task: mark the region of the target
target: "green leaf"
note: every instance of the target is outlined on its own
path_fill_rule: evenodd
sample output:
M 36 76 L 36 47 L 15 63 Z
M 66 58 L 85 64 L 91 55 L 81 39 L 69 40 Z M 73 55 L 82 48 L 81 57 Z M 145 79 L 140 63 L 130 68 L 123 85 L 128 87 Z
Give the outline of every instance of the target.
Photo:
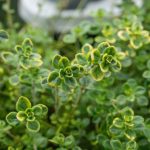
M 14 86 L 16 86 L 19 82 L 19 77 L 16 75 L 14 75 L 10 77 L 9 80 L 10 84 Z
M 103 35 L 106 37 L 108 37 L 112 35 L 114 30 L 112 26 L 109 24 L 107 24 L 103 26 L 102 31 Z
M 33 44 L 30 38 L 26 38 L 26 40 L 25 38 L 22 44 L 24 47 L 30 46 L 28 47 L 33 47 Z
M 117 72 L 119 72 L 121 69 L 121 64 L 118 60 L 114 60 L 116 61 L 116 64 L 112 65 L 111 66 L 112 71 Z
M 33 139 L 33 143 L 38 147 L 41 149 L 45 149 L 47 147 L 48 143 L 48 138 L 46 136 L 39 133 L 31 133 L 31 135 L 34 135 L 32 136 L 37 137 Z M 24 138 L 23 140 L 25 140 Z M 27 137 L 28 139 L 28 136 Z M 30 138 L 29 139 L 30 141 Z
M 106 57 L 103 57 L 102 61 L 106 61 L 108 65 L 109 64 L 114 65 L 116 64 L 116 59 L 111 55 L 105 54 L 107 55 L 103 55 Z
M 140 106 L 147 106 L 149 103 L 149 101 L 147 97 L 145 96 L 138 96 L 137 99 L 137 104 Z
M 14 126 L 18 124 L 19 122 L 16 116 L 17 116 L 17 113 L 15 112 L 11 112 L 6 116 L 6 120 L 10 125 Z
M 135 94 L 138 95 L 136 96 L 144 94 L 146 91 L 145 87 L 141 86 L 137 86 L 135 90 Z
M 90 27 L 88 31 L 89 34 L 94 35 L 100 33 L 100 29 L 99 24 L 93 23 L 90 25 Z
M 124 95 L 118 95 L 116 99 L 116 103 L 121 106 L 125 105 L 127 101 L 127 97 Z
M 40 60 L 42 58 L 40 54 L 36 53 L 31 53 L 29 58 L 33 60 Z
M 16 116 L 18 120 L 22 122 L 23 121 L 27 118 L 27 116 L 25 112 L 23 111 L 19 111 Z
M 88 85 L 89 85 L 90 81 L 91 81 L 91 77 L 89 76 L 83 76 L 83 77 L 79 79 L 80 86 L 81 85 L 84 87 Z
M 141 38 L 135 37 L 136 38 L 132 38 L 130 41 L 131 46 L 135 49 L 140 49 L 138 48 L 142 47 L 143 44 L 142 43 Z
M 132 141 L 136 138 L 136 134 L 135 131 L 131 130 L 126 130 L 125 135 L 128 139 Z
M 43 61 L 39 59 L 34 60 L 36 59 L 33 60 L 32 58 L 30 61 L 30 67 L 34 67 L 32 68 L 36 67 L 40 67 L 43 63 Z
M 9 37 L 7 32 L 3 30 L 0 30 L 0 41 L 5 40 L 7 40 Z
M 74 141 L 74 137 L 71 135 L 66 137 L 64 142 L 64 146 L 68 147 L 72 145 L 73 145 Z
M 107 139 L 107 136 L 101 133 L 97 135 L 97 138 L 96 138 L 99 144 L 103 144 L 101 143 Z
M 82 53 L 86 55 L 91 51 L 93 50 L 93 47 L 89 44 L 85 44 L 82 48 Z
M 75 55 L 75 58 L 79 64 L 83 65 L 87 65 L 87 60 L 85 56 L 84 57 L 83 53 L 79 53 Z
M 126 41 L 128 41 L 130 37 L 128 32 L 126 31 L 121 30 L 121 31 L 118 32 L 118 36 L 121 40 Z
M 99 44 L 97 48 L 100 52 L 101 53 L 103 53 L 104 52 L 106 48 L 110 46 L 108 42 L 103 42 Z
M 134 141 L 129 141 L 126 145 L 126 150 L 136 150 L 137 148 L 137 143 Z
M 27 69 L 31 68 L 32 63 L 31 65 L 32 62 L 28 59 L 22 59 L 20 62 L 20 66 L 25 69 L 27 70 Z
M 120 60 L 124 60 L 126 58 L 127 54 L 124 52 L 118 51 L 116 54 L 117 59 Z
M 150 69 L 150 60 L 148 60 L 147 64 L 147 68 Z
M 118 137 L 123 135 L 124 134 L 124 130 L 121 129 L 123 128 L 119 128 L 113 125 L 111 125 L 109 129 L 109 131 L 112 135 L 117 136 L 118 136 Z
M 32 107 L 34 115 L 39 117 L 40 116 L 42 115 L 42 107 L 38 106 L 40 105 L 36 105 Z
M 76 38 L 75 35 L 71 34 L 68 34 L 64 36 L 63 41 L 65 43 L 71 44 L 76 42 Z
M 75 78 L 73 77 L 65 77 L 64 79 L 67 86 L 71 87 L 75 87 L 77 83 Z
M 26 126 L 29 131 L 34 132 L 38 132 L 40 129 L 40 125 L 39 121 L 35 120 L 33 121 L 27 121 Z
M 97 50 L 93 50 L 88 56 L 88 61 L 92 64 L 98 64 L 100 60 L 101 56 L 100 57 L 100 52 Z
M 123 86 L 123 90 L 126 95 L 130 96 L 134 94 L 133 87 L 130 87 L 132 86 L 128 83 L 125 83 Z
M 91 68 L 91 72 L 90 72 L 92 77 L 93 77 L 94 80 L 99 81 L 103 79 L 104 78 L 104 74 L 101 70 L 100 66 L 98 65 L 94 65 L 92 69 Z
M 84 72 L 84 68 L 80 65 L 72 65 L 71 68 L 73 75 L 73 77 L 81 77 L 82 76 Z
M 100 65 L 100 67 L 101 71 L 105 73 L 106 72 L 108 72 L 109 68 L 109 66 L 104 60 Z
M 100 52 L 98 50 L 94 50 L 93 52 L 92 50 L 92 54 L 94 58 L 94 63 L 98 63 L 100 61 L 101 55 L 100 57 Z
M 14 57 L 13 53 L 9 52 L 3 52 L 2 51 L 1 56 L 4 62 L 8 62 L 12 61 L 12 60 Z
M 66 75 L 65 69 L 60 69 L 59 72 L 59 76 L 62 80 Z M 72 77 L 73 76 L 72 71 L 73 70 L 69 70 L 72 72 L 69 72 L 70 76 Z M 70 65 L 69 68 L 71 68 Z
M 0 120 L 0 131 L 4 126 L 5 128 L 6 123 L 4 122 L 6 121 Z
M 24 111 L 28 108 L 31 108 L 31 104 L 28 98 L 24 97 L 25 96 L 20 96 L 16 104 L 16 110 L 19 111 Z
M 22 83 L 26 83 L 31 85 L 31 82 L 30 81 L 32 80 L 30 74 L 20 74 L 19 79 L 21 84 Z
M 149 142 L 150 140 L 150 127 L 148 127 L 146 126 L 143 131 L 143 132 L 145 136 L 148 140 Z
M 26 46 L 23 50 L 24 51 L 23 55 L 26 57 L 29 57 L 32 53 L 32 48 L 30 46 Z
M 16 45 L 15 48 L 16 52 L 20 53 L 21 55 L 23 53 L 23 49 L 21 45 Z
M 143 76 L 145 78 L 150 79 L 150 70 L 146 70 L 148 71 L 144 71 Z
M 125 121 L 128 122 L 132 121 L 134 117 L 134 113 L 132 109 L 128 107 L 125 107 L 124 110 L 123 108 L 121 112 Z
M 122 63 L 121 63 L 123 67 L 127 67 L 131 66 L 133 60 L 129 57 L 126 56 L 122 61 Z
M 139 132 L 140 130 L 138 129 L 142 129 L 142 131 L 145 127 L 144 118 L 141 116 L 136 116 L 133 118 L 134 128 L 136 128 Z
M 118 140 L 113 140 L 113 138 L 110 142 L 111 145 L 113 150 L 122 150 L 122 145 L 120 141 Z
M 10 147 L 9 145 L 8 150 L 14 150 L 16 149 L 11 146 Z
M 64 68 L 70 65 L 70 62 L 68 58 L 66 57 L 62 57 L 59 61 L 59 65 L 58 63 L 59 67 L 60 68 Z
M 49 140 L 50 142 L 61 145 L 64 144 L 65 138 L 63 134 L 60 133 L 56 135 L 56 136 Z
M 72 69 L 71 66 L 70 66 L 66 67 L 66 68 L 61 70 L 60 72 L 63 71 L 64 75 L 65 76 L 62 75 L 61 77 L 63 78 L 64 76 L 67 77 L 73 77 Z M 61 75 L 61 73 L 59 74 Z
M 49 74 L 48 79 L 47 81 L 50 86 L 56 86 L 60 85 L 61 81 L 61 79 L 59 77 L 59 73 L 55 71 L 53 71 Z
M 34 121 L 36 119 L 35 116 L 35 115 L 32 108 L 27 108 L 25 111 L 25 112 L 27 115 L 27 120 L 30 121 Z
M 138 33 L 142 31 L 143 29 L 142 23 L 138 21 L 135 21 L 132 23 L 131 30 L 136 33 L 137 31 Z
M 107 47 L 104 51 L 104 53 L 107 53 L 108 55 L 115 56 L 116 54 L 116 48 L 114 46 L 111 46 Z
M 104 148 L 104 149 L 108 150 L 106 149 L 110 150 L 112 149 L 112 148 L 110 144 L 110 140 L 108 139 L 107 139 L 103 141 L 102 144 Z
M 63 56 L 57 55 L 55 55 L 52 61 L 53 66 L 58 69 L 59 67 L 59 62 L 62 57 Z
M 144 123 L 144 118 L 141 116 L 135 116 L 133 120 L 134 123 L 136 124 L 140 124 Z
M 42 104 L 39 104 L 35 105 L 33 108 L 32 106 L 34 112 L 34 107 L 37 106 L 35 107 L 40 107 L 42 110 L 42 114 L 40 115 L 44 116 L 48 113 L 48 109 L 47 106 L 46 106 Z M 37 110 L 36 109 L 36 111 L 37 111 Z
M 122 119 L 118 118 L 115 118 L 113 121 L 113 125 L 118 128 L 123 128 L 124 127 L 124 123 Z

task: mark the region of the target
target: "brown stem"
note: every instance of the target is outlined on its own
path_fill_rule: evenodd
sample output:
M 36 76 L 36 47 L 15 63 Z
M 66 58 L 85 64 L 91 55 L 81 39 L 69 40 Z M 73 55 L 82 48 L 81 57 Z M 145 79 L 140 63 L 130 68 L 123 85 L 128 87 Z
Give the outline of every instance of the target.
M 6 134 L 8 135 L 13 139 L 15 139 L 15 136 L 9 131 L 7 131 Z
M 70 121 L 73 117 L 77 107 L 78 107 L 79 104 L 82 97 L 85 92 L 85 88 L 83 87 L 81 87 L 79 95 L 77 100 L 73 108 L 72 109 L 71 113 L 68 115 L 70 116 L 69 123 Z

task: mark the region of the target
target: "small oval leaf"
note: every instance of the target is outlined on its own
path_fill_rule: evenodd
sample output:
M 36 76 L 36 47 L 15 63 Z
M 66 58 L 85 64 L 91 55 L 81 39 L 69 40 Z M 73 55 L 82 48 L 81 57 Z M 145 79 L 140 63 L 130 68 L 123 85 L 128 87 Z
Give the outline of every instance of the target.
M 6 120 L 10 125 L 14 126 L 18 124 L 20 122 L 17 120 L 17 116 L 16 118 L 17 113 L 15 112 L 11 112 L 6 116 Z
M 0 30 L 0 41 L 5 40 L 7 40 L 9 37 L 7 32 L 3 30 Z
M 26 126 L 29 131 L 34 132 L 38 132 L 40 129 L 40 125 L 39 121 L 35 120 L 33 121 L 27 121 L 27 122 Z
M 28 98 L 27 98 L 23 96 L 19 97 L 19 98 L 16 104 L 16 110 L 19 111 L 24 111 L 28 108 L 31 108 L 31 104 Z

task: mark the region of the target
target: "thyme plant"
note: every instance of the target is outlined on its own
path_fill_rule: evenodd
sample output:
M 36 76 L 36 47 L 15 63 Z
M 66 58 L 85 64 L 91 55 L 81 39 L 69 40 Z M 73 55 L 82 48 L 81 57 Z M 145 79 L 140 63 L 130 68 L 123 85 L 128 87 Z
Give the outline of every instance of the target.
M 96 150 L 142 150 L 149 149 L 150 145 L 150 113 L 149 109 L 150 91 L 150 54 L 149 50 L 150 42 L 150 38 L 148 24 L 148 6 L 144 0 L 143 10 L 130 1 L 124 1 L 120 6 L 121 12 L 119 16 L 111 17 L 102 10 L 93 13 L 92 22 L 86 20 L 81 22 L 76 26 L 71 29 L 71 31 L 57 37 L 53 36 L 55 34 L 41 29 L 35 28 L 28 26 L 18 27 L 11 23 L 11 28 L 5 29 L 4 24 L 0 25 L 0 83 L 0 149 L 5 150 Z

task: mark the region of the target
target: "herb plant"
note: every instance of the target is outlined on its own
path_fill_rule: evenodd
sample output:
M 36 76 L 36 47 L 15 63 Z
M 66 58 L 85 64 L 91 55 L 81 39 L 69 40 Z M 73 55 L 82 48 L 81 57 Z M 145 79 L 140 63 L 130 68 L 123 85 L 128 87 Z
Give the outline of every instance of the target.
M 150 54 L 149 49 L 150 43 L 150 39 L 148 23 L 149 15 L 147 12 L 149 8 L 145 0 L 142 6 L 143 10 L 129 0 L 124 2 L 119 6 L 121 10 L 120 15 L 111 17 L 102 10 L 92 13 L 92 22 L 88 20 L 82 21 L 69 32 L 60 35 L 37 28 L 30 27 L 29 25 L 25 26 L 19 26 L 12 24 L 8 28 L 2 23 L 0 33 L 0 93 L 0 149 L 3 150 L 90 150 L 148 150 L 150 146 L 150 113 L 149 109 L 150 91 Z

